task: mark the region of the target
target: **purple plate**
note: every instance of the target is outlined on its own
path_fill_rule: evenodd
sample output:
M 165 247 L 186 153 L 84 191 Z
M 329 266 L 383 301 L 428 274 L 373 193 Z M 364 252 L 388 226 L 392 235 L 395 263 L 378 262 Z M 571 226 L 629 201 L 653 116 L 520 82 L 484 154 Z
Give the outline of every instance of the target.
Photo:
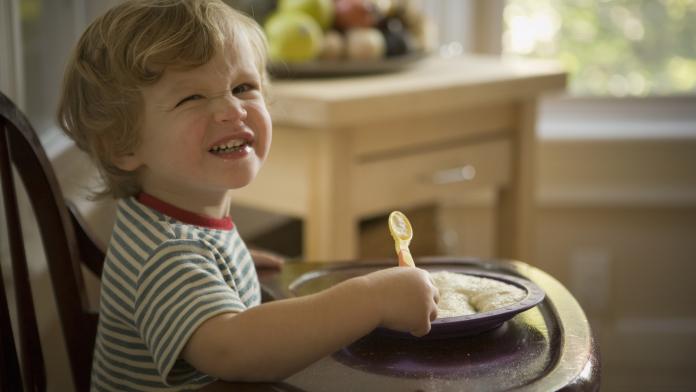
M 378 328 L 372 333 L 382 335 L 410 339 L 443 339 L 474 335 L 500 327 L 506 321 L 518 314 L 535 306 L 543 300 L 545 296 L 544 291 L 531 281 L 516 276 L 467 267 L 455 267 L 439 268 L 435 265 L 430 266 L 426 264 L 421 267 L 432 272 L 444 270 L 497 280 L 518 287 L 526 292 L 525 298 L 518 302 L 495 310 L 462 316 L 437 319 L 431 323 L 431 332 L 423 337 L 417 338 L 407 333 L 382 328 Z M 327 288 L 344 280 L 369 273 L 384 266 L 354 265 L 316 270 L 302 275 L 289 285 L 289 289 L 293 294 L 298 296 L 310 294 Z

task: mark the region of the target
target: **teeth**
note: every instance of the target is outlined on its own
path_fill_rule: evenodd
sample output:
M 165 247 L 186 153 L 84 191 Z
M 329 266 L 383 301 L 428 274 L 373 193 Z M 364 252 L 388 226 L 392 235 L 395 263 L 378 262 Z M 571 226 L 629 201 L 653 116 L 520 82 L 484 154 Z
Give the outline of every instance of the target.
M 242 139 L 235 139 L 231 140 L 225 144 L 215 146 L 210 149 L 211 152 L 220 152 L 239 149 L 241 147 L 247 144 L 247 141 Z

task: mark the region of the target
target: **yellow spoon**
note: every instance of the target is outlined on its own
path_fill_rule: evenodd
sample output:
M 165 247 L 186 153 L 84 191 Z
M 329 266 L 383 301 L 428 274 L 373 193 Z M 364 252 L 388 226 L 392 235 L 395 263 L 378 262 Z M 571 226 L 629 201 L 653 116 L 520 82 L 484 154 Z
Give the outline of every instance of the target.
M 401 211 L 394 211 L 389 215 L 388 223 L 390 232 L 395 242 L 395 248 L 396 252 L 399 257 L 399 265 L 402 266 L 416 267 L 412 257 L 412 256 L 408 247 L 413 236 L 413 229 L 407 217 Z

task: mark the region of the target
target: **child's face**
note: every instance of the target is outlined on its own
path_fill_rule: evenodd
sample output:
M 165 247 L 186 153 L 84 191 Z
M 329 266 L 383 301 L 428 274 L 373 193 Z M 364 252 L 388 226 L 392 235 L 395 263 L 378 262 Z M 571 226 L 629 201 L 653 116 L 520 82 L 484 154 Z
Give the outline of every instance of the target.
M 141 142 L 136 152 L 123 160 L 130 169 L 137 168 L 142 189 L 146 192 L 158 196 L 173 194 L 194 201 L 222 195 L 229 190 L 242 187 L 250 183 L 256 176 L 269 151 L 272 132 L 271 120 L 261 90 L 261 76 L 255 62 L 254 54 L 248 43 L 240 42 L 237 47 L 229 47 L 206 64 L 191 70 L 168 69 L 157 83 L 143 89 L 144 107 L 144 117 L 141 130 Z

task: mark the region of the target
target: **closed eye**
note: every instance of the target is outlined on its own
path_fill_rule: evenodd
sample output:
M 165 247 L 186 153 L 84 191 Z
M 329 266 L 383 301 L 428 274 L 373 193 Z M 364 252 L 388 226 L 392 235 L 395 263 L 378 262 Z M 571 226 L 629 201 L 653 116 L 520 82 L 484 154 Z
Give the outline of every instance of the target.
M 194 94 L 186 97 L 178 102 L 175 106 L 176 107 L 178 107 L 186 102 L 196 100 L 205 98 L 203 96 L 198 94 Z
M 237 86 L 232 89 L 232 93 L 235 95 L 242 94 L 249 91 L 256 89 L 256 86 L 252 84 L 248 83 L 244 83 Z

